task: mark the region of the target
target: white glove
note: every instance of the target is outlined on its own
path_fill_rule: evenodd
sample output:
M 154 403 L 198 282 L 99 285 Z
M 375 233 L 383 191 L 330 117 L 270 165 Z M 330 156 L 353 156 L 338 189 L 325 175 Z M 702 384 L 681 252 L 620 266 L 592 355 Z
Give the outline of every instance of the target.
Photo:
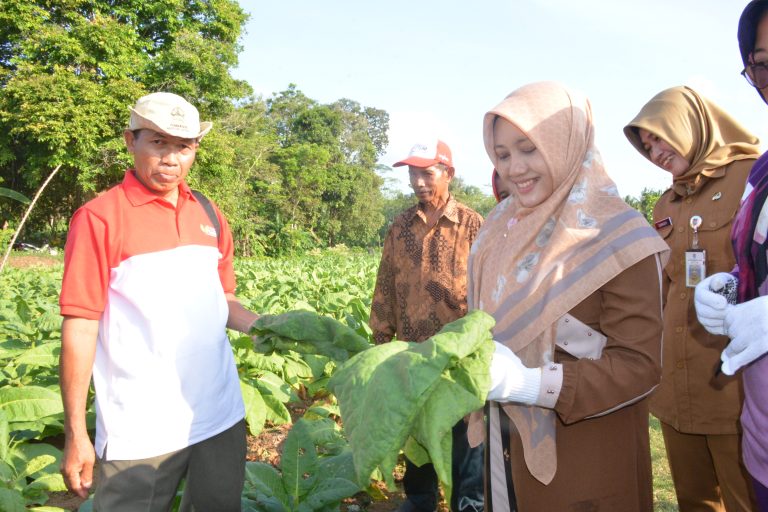
M 695 307 L 698 319 L 702 326 L 709 332 L 716 335 L 721 335 L 725 334 L 724 319 L 729 308 L 731 307 L 724 296 L 711 290 L 719 290 L 723 288 L 727 282 L 735 278 L 729 273 L 720 272 L 708 277 L 696 285 L 694 296 Z
M 730 307 L 725 319 L 725 325 L 726 331 L 731 340 L 721 355 L 722 365 L 722 371 L 731 376 L 740 368 L 750 363 L 768 352 L 768 296 L 762 296 L 741 304 Z
M 537 401 L 541 385 L 541 369 L 525 367 L 519 357 L 507 347 L 495 341 L 496 349 L 491 362 L 491 387 L 487 399 L 500 402 L 514 402 L 532 405 Z

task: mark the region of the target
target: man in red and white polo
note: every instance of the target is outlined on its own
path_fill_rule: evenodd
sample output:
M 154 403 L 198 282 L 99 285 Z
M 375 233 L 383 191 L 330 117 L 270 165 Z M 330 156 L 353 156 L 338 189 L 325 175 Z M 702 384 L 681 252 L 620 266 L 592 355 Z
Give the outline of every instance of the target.
M 168 510 L 182 478 L 187 479 L 181 509 L 239 511 L 246 453 L 244 408 L 236 369 L 225 326 L 246 333 L 258 316 L 242 307 L 234 295 L 233 241 L 226 219 L 214 208 L 221 229 L 217 231 L 201 203 L 195 197 L 184 180 L 193 164 L 200 140 L 212 128 L 209 122 L 200 123 L 197 109 L 178 95 L 160 92 L 141 97 L 131 110 L 130 125 L 123 135 L 135 166 L 126 172 L 123 182 L 80 208 L 72 219 L 65 251 L 65 266 L 60 302 L 63 318 L 60 381 L 65 413 L 65 446 L 61 469 L 68 488 L 84 498 L 92 485 L 94 461 L 98 458 L 98 485 L 93 503 L 98 511 Z M 91 376 L 96 390 L 96 449 L 87 435 L 85 415 Z

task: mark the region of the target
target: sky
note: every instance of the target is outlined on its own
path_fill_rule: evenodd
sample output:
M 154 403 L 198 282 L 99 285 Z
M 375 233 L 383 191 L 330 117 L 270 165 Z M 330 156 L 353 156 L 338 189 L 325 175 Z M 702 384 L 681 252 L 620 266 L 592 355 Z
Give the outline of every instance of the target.
M 747 0 L 646 0 L 642 2 L 614 0 L 439 0 L 325 0 L 294 0 L 288 1 L 240 0 L 250 18 L 241 41 L 243 48 L 234 76 L 247 81 L 257 94 L 266 98 L 294 83 L 307 96 L 324 104 L 346 97 L 366 106 L 385 110 L 390 114 L 389 145 L 379 163 L 389 166 L 406 155 L 415 142 L 439 137 L 451 146 L 457 176 L 489 193 L 492 164 L 485 151 L 482 138 L 482 116 L 510 92 L 527 83 L 553 79 L 587 94 L 592 104 L 597 146 L 621 195 L 639 196 L 643 188 L 666 189 L 671 183 L 670 175 L 647 161 L 629 143 L 621 131 L 647 101 L 664 88 L 686 84 L 714 101 L 761 139 L 761 150 L 768 150 L 768 108 L 739 73 L 742 67 L 736 36 L 737 22 Z M 397 167 L 388 174 L 400 180 L 401 188 L 407 190 L 407 174 Z

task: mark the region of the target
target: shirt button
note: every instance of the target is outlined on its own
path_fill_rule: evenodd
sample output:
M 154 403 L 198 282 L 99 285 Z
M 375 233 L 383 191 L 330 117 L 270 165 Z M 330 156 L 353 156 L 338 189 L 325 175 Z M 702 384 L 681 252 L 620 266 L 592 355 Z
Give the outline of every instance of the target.
M 568 345 L 568 341 L 566 341 L 568 340 L 564 341 L 564 345 Z
M 714 222 L 711 222 L 710 221 L 709 226 L 714 228 L 715 226 L 716 228 L 716 222 L 712 221 Z
M 676 326 L 675 332 L 680 333 L 683 331 L 683 328 L 679 326 L 677 328 Z
M 687 198 L 685 202 L 688 204 L 692 203 L 692 199 L 691 198 Z
M 592 336 L 592 331 L 587 331 L 587 336 Z
M 678 227 L 677 231 L 681 233 L 683 232 L 685 228 L 681 226 L 682 227 Z
M 684 292 L 682 293 L 680 293 L 680 299 L 685 299 L 687 298 L 687 294 Z
M 679 369 L 683 369 L 685 366 L 685 365 L 683 361 L 679 361 L 676 363 L 676 367 Z

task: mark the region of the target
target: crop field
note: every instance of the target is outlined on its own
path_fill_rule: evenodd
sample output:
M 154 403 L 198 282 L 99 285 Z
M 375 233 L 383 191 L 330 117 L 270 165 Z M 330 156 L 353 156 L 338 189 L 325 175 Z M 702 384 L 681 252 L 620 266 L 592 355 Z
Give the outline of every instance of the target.
M 328 343 L 312 353 L 286 331 L 264 325 L 256 351 L 249 337 L 230 332 L 246 406 L 248 427 L 252 438 L 293 425 L 278 454 L 264 453 L 262 459 L 248 462 L 242 510 L 295 511 L 362 510 L 373 500 L 370 510 L 390 510 L 375 507 L 376 501 L 398 492 L 374 485 L 362 490 L 355 482 L 348 446 L 341 428 L 337 402 L 325 386 L 335 370 L 353 351 L 347 342 L 346 351 Z M 63 418 L 57 371 L 61 332 L 57 301 L 62 269 L 60 261 L 40 266 L 7 266 L 0 277 L 0 510 L 11 512 L 30 510 L 45 512 L 71 510 L 48 503 L 49 496 L 60 496 L 65 489 L 58 472 Z M 248 309 L 272 315 L 295 311 L 313 312 L 292 317 L 291 332 L 330 316 L 338 322 L 322 324 L 331 337 L 354 336 L 359 348 L 371 341 L 367 322 L 379 255 L 343 250 L 314 251 L 304 256 L 280 259 L 237 260 L 238 296 Z M 652 418 L 650 422 L 656 510 L 674 512 L 677 508 L 658 423 Z M 350 502 L 350 497 L 367 493 L 369 500 Z M 80 510 L 91 510 L 89 501 Z M 293 485 L 299 478 L 303 485 Z

